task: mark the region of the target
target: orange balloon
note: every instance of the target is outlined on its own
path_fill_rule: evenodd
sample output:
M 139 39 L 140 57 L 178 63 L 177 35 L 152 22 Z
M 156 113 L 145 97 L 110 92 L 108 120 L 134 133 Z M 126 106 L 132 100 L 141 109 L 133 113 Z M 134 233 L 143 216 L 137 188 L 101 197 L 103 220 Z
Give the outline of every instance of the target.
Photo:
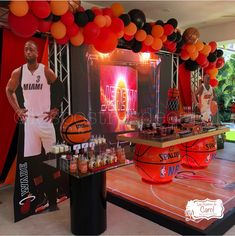
M 147 35 L 145 31 L 143 30 L 138 30 L 135 35 L 135 39 L 140 42 L 144 41 L 146 39 Z
M 215 77 L 218 73 L 218 68 L 215 68 L 208 70 L 208 72 L 207 72 L 210 76 Z
M 161 37 L 160 37 L 163 43 L 167 41 L 167 36 L 163 34 Z
M 79 46 L 82 45 L 83 41 L 84 43 L 84 37 L 81 31 L 79 31 L 76 35 L 70 38 L 70 40 L 71 44 L 75 46 Z
M 160 50 L 162 48 L 163 44 L 161 39 L 159 38 L 154 38 L 154 40 L 151 46 L 152 46 L 152 48 L 156 50 Z
M 203 54 L 207 56 L 208 56 L 211 51 L 211 46 L 209 45 L 204 45 L 203 49 L 199 52 Z
M 113 3 L 111 6 L 111 8 L 113 12 L 113 16 L 118 17 L 124 13 L 124 7 L 119 3 Z
M 109 27 L 111 25 L 112 21 L 110 16 L 106 15 L 104 16 L 106 19 L 106 23 L 105 27 Z
M 210 79 L 212 80 L 216 79 L 216 76 L 212 75 L 210 75 Z
M 119 39 L 123 37 L 124 35 L 124 31 L 121 31 L 116 34 Z
M 16 16 L 20 17 L 24 16 L 28 13 L 29 7 L 27 1 L 22 1 L 14 0 L 16 1 L 11 1 L 10 5 L 9 6 L 10 11 Z
M 191 60 L 194 61 L 196 60 L 199 54 L 199 53 L 196 49 L 193 53 L 189 53 Z
M 195 52 L 196 50 L 196 49 L 195 45 L 191 44 L 187 44 L 185 45 L 185 49 L 189 54 L 190 56 L 190 54 Z
M 66 34 L 66 26 L 60 21 L 52 23 L 50 31 L 51 31 L 52 36 L 56 39 L 62 39 Z
M 134 35 L 137 31 L 137 26 L 132 22 L 124 28 L 124 33 L 129 36 L 130 36 Z
M 94 22 L 95 24 L 101 28 L 105 26 L 107 22 L 106 17 L 102 15 L 97 15 L 96 17 L 95 15 Z
M 201 51 L 204 47 L 204 45 L 202 41 L 198 40 L 195 44 L 196 47 L 198 51 Z
M 158 37 L 159 38 L 164 34 L 164 30 L 162 26 L 160 25 L 154 25 L 152 28 L 151 35 L 152 33 L 153 37 Z
M 50 3 L 51 11 L 54 15 L 61 16 L 65 14 L 69 9 L 69 5 L 68 1 L 59 1 L 51 0 Z
M 144 39 L 144 44 L 148 46 L 152 45 L 154 38 L 153 39 L 152 35 L 147 35 L 145 41 Z

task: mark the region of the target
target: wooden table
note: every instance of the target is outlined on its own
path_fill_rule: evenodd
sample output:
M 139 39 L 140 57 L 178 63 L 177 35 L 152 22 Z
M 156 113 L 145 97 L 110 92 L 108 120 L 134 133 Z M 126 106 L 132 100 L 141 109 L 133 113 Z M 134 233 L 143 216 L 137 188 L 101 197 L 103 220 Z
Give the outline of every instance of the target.
M 175 136 L 174 138 L 170 137 L 169 139 L 165 138 L 161 140 L 159 138 L 155 138 L 149 135 L 143 135 L 138 132 L 127 133 L 118 135 L 117 139 L 121 141 L 127 141 L 138 144 L 142 144 L 155 147 L 163 148 L 176 145 L 187 142 L 193 141 L 199 139 L 205 138 L 221 134 L 229 131 L 229 128 L 224 127 L 218 129 L 214 131 L 209 131 L 204 133 L 193 135 L 192 135 L 185 137 L 179 137 Z

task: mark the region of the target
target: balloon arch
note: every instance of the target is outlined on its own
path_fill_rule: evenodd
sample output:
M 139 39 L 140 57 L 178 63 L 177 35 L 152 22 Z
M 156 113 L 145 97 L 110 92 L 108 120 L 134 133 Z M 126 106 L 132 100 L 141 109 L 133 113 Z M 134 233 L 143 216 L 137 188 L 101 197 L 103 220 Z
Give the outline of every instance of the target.
M 80 5 L 80 1 L 75 0 L 55 1 L 24 1 L 12 0 L 9 4 L 8 22 L 11 30 L 17 35 L 21 37 L 28 37 L 32 36 L 38 31 L 44 33 L 50 33 L 58 44 L 65 44 L 69 42 L 75 46 L 79 46 L 83 44 L 88 44 L 93 45 L 96 50 L 102 53 L 109 53 L 116 49 L 120 41 L 134 52 L 156 52 L 163 50 L 173 53 L 177 53 L 185 64 L 186 69 L 192 71 L 202 68 L 211 78 L 210 82 L 213 87 L 218 85 L 216 78 L 219 69 L 223 67 L 224 63 L 223 52 L 221 49 L 217 49 L 217 45 L 214 41 L 207 43 L 203 42 L 199 39 L 200 35 L 199 31 L 193 27 L 186 29 L 182 34 L 177 27 L 178 23 L 176 19 L 172 18 L 165 22 L 158 20 L 154 22 L 146 22 L 146 18 L 144 12 L 139 9 L 133 9 L 126 14 L 121 3 L 113 3 L 110 7 L 102 8 L 95 7 L 86 10 Z

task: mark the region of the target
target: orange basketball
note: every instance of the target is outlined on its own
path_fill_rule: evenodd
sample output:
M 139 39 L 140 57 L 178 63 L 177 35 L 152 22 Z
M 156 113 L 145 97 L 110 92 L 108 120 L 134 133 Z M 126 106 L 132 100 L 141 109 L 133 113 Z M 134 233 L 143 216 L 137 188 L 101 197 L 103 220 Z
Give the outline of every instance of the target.
M 218 106 L 216 101 L 211 101 L 210 106 L 211 113 L 213 116 L 217 114 L 218 110 Z
M 192 27 L 188 28 L 184 31 L 183 36 L 182 36 L 186 43 L 191 44 L 192 44 L 196 43 L 198 39 L 200 36 L 199 32 L 196 28 Z
M 60 130 L 62 138 L 68 143 L 73 144 L 85 142 L 89 140 L 91 135 L 91 126 L 89 121 L 83 116 L 79 114 L 73 114 L 71 115 L 70 115 L 63 120 L 61 124 Z
M 135 150 L 134 160 L 138 173 L 141 175 L 142 179 L 148 182 L 158 183 L 162 183 L 171 181 L 177 173 L 179 169 L 181 161 L 180 151 L 177 146 L 173 146 L 166 148 L 158 148 L 150 146 L 143 145 L 137 144 Z
M 202 168 L 207 167 L 216 154 L 217 146 L 215 138 L 212 135 L 212 137 L 201 139 L 195 141 L 184 143 L 179 146 L 181 155 L 182 157 L 182 164 L 189 167 L 194 168 Z

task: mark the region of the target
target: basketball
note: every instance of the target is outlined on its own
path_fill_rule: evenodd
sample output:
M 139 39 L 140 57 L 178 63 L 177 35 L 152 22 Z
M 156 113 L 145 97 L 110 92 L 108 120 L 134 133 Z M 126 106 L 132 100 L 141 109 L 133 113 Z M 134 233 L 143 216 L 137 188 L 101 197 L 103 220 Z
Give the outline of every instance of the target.
M 184 31 L 184 32 L 182 36 L 186 43 L 191 44 L 192 44 L 196 43 L 198 39 L 200 36 L 199 32 L 196 28 L 192 27 L 188 28 Z
M 74 13 L 76 13 L 78 10 L 81 4 L 82 3 L 78 0 L 70 0 L 68 1 L 69 5 L 69 10 Z
M 70 115 L 63 120 L 61 124 L 60 131 L 62 137 L 67 143 L 72 144 L 80 143 L 85 142 L 89 140 L 91 135 L 91 126 L 89 121 L 83 116 L 79 114 L 74 114 Z
M 207 137 L 209 138 L 200 139 L 195 141 L 184 143 L 179 146 L 181 155 L 182 157 L 182 164 L 188 167 L 195 168 L 204 168 L 208 166 L 216 154 L 217 146 L 216 141 L 214 137 Z
M 177 146 L 173 146 L 166 148 L 160 148 L 149 146 L 137 144 L 135 150 L 135 154 L 133 159 L 137 170 L 143 180 L 152 183 L 163 183 L 171 181 L 177 173 L 179 169 L 181 161 L 180 151 Z
M 210 108 L 212 116 L 216 115 L 218 111 L 218 106 L 216 101 L 211 101 L 210 106 Z

